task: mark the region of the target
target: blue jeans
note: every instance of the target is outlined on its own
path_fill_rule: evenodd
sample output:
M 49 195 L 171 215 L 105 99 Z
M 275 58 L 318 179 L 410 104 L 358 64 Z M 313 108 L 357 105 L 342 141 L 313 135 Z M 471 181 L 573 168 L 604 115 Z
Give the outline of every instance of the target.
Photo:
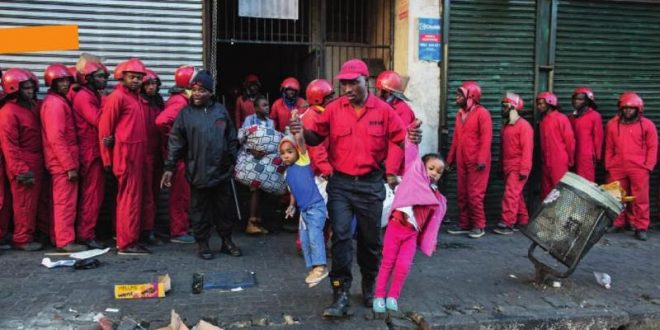
M 312 204 L 301 210 L 301 220 L 299 226 L 299 232 L 302 250 L 307 268 L 314 266 L 326 265 L 326 259 L 324 233 L 324 229 L 327 213 L 326 205 L 323 200 Z

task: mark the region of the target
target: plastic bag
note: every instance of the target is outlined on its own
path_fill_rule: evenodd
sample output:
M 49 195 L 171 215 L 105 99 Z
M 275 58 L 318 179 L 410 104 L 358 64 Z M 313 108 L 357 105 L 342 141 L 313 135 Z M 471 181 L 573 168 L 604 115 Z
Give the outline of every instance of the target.
M 389 215 L 390 209 L 392 205 L 394 198 L 394 190 L 392 190 L 388 184 L 385 184 L 386 195 L 384 200 L 383 203 L 383 209 L 381 217 L 381 228 L 387 226 Z

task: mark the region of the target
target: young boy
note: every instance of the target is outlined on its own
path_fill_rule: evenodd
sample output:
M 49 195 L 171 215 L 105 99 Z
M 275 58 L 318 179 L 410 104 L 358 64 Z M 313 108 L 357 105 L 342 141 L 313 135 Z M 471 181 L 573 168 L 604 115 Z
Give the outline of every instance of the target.
M 299 231 L 303 254 L 307 268 L 312 268 L 305 280 L 309 287 L 315 286 L 328 276 L 326 265 L 325 243 L 323 231 L 327 212 L 325 203 L 315 183 L 314 176 L 302 133 L 295 134 L 295 140 L 289 136 L 285 136 L 281 141 L 278 148 L 283 163 L 288 166 L 286 174 L 286 179 L 291 195 L 290 204 L 286 211 L 286 218 L 294 217 L 296 206 L 300 209 L 301 215 Z M 295 109 L 291 116 L 297 119 L 299 113 Z
M 243 143 L 245 138 L 244 133 L 247 128 L 254 125 L 261 126 L 267 128 L 274 128 L 274 121 L 268 117 L 270 110 L 268 101 L 266 97 L 262 95 L 256 95 L 254 101 L 254 105 L 255 113 L 252 114 L 246 117 L 243 123 L 238 137 L 240 142 Z M 261 217 L 259 203 L 261 192 L 258 188 L 251 187 L 250 190 L 251 194 L 250 203 L 250 215 L 245 232 L 250 235 L 255 235 L 268 234 L 268 230 L 261 225 Z M 265 152 L 259 150 L 249 149 L 248 150 L 255 158 L 259 159 L 265 155 Z

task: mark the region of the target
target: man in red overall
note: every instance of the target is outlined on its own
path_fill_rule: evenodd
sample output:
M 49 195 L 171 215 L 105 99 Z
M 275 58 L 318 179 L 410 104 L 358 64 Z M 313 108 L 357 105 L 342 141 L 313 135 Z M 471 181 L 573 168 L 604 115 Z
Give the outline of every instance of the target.
M 289 122 L 292 110 L 297 109 L 300 114 L 303 114 L 306 109 L 306 104 L 305 100 L 298 96 L 300 89 L 300 85 L 297 79 L 292 77 L 288 77 L 281 82 L 280 89 L 282 97 L 277 99 L 271 106 L 270 118 L 274 121 L 275 129 L 281 132 L 285 132 L 285 129 Z
M 556 96 L 551 92 L 540 92 L 536 98 L 536 105 L 541 117 L 539 126 L 540 136 L 540 148 L 542 160 L 542 176 L 541 197 L 545 198 L 558 183 L 563 176 L 574 163 L 575 147 L 575 140 L 573 131 L 570 122 L 566 116 L 560 112 Z
M 179 160 L 176 164 L 176 168 L 173 175 L 169 189 L 169 200 L 168 207 L 170 222 L 170 241 L 174 243 L 190 244 L 195 243 L 195 239 L 188 234 L 189 224 L 189 211 L 191 191 L 189 183 L 185 176 L 185 164 L 183 160 Z M 170 91 L 170 96 L 163 111 L 156 118 L 156 125 L 165 136 L 163 155 L 163 160 L 167 159 L 167 137 L 180 111 L 187 106 L 189 102 L 191 83 L 193 76 L 196 71 L 195 67 L 189 65 L 185 65 L 176 69 L 174 76 L 175 80 L 175 85 Z
M 236 121 L 235 122 L 237 130 L 242 126 L 245 119 L 250 115 L 255 114 L 254 103 L 254 98 L 258 95 L 261 86 L 259 78 L 253 74 L 249 74 L 244 78 L 243 85 L 244 90 L 242 95 L 241 95 L 236 99 L 235 112 Z
M 383 71 L 377 76 L 376 83 L 376 88 L 378 96 L 392 106 L 401 119 L 405 127 L 407 127 L 415 121 L 415 115 L 410 106 L 404 101 L 409 101 L 403 93 L 403 84 L 400 75 L 394 71 Z
M 137 58 L 132 58 L 121 64 L 121 84 L 108 96 L 99 120 L 99 139 L 102 144 L 101 153 L 104 167 L 112 170 L 118 181 L 118 190 L 116 216 L 117 226 L 116 231 L 118 254 L 123 255 L 143 255 L 152 253 L 147 249 L 138 244 L 141 230 L 141 219 L 144 197 L 149 191 L 145 178 L 146 156 L 148 139 L 147 134 L 147 127 L 149 116 L 140 99 L 139 92 L 143 77 L 146 73 L 146 69 L 143 63 Z
M 36 226 L 38 205 L 43 175 L 43 159 L 41 131 L 37 104 L 34 99 L 36 85 L 34 75 L 29 71 L 10 67 L 3 75 L 2 83 L 6 102 L 0 111 L 0 143 L 5 161 L 7 178 L 10 182 L 14 215 L 14 233 L 12 239 L 14 248 L 27 251 L 36 251 L 42 249 L 42 244 L 33 241 Z
M 52 64 L 46 68 L 44 75 L 45 85 L 50 88 L 46 97 L 43 101 L 40 111 L 41 116 L 43 145 L 46 166 L 52 177 L 53 223 L 54 241 L 56 248 L 63 252 L 77 252 L 86 250 L 86 246 L 75 243 L 75 224 L 78 198 L 79 162 L 79 154 L 74 117 L 69 100 L 67 98 L 72 78 L 66 66 L 59 64 Z
M 648 239 L 647 231 L 650 223 L 650 215 L 649 194 L 650 174 L 653 170 L 657 162 L 658 142 L 657 129 L 652 121 L 642 115 L 644 106 L 642 98 L 633 92 L 625 92 L 619 98 L 618 107 L 620 113 L 607 122 L 605 161 L 605 167 L 608 174 L 608 182 L 619 181 L 623 189 L 630 195 L 635 196 L 635 201 L 628 203 L 625 211 L 615 221 L 609 232 L 621 232 L 627 222 L 635 229 L 635 238 L 644 241 Z
M 104 92 L 107 85 L 108 70 L 102 63 L 92 61 L 79 64 L 77 75 L 80 87 L 73 100 L 73 111 L 79 150 L 80 162 L 80 180 L 76 235 L 79 243 L 84 244 L 93 249 L 102 249 L 106 246 L 95 239 L 95 230 L 101 206 L 104 198 L 105 186 L 105 180 L 99 146 L 98 121 L 100 116 Z
M 576 141 L 574 163 L 574 169 L 575 173 L 591 181 L 595 181 L 595 172 L 596 164 L 601 160 L 604 137 L 602 120 L 601 115 L 597 112 L 597 108 L 592 90 L 587 87 L 579 87 L 574 90 L 572 97 L 572 104 L 574 111 L 569 117 L 572 126 Z
M 457 172 L 458 203 L 460 215 L 458 226 L 448 229 L 448 233 L 453 235 L 466 234 L 471 238 L 482 238 L 485 234 L 486 218 L 483 203 L 488 182 L 491 162 L 492 120 L 489 111 L 479 103 L 481 92 L 480 86 L 475 81 L 465 81 L 458 89 L 456 95 L 456 104 L 461 108 L 456 116 L 455 128 L 451 146 L 447 160 L 450 167 L 455 164 Z
M 502 115 L 505 121 L 501 133 L 501 144 L 500 163 L 504 176 L 505 188 L 501 204 L 502 212 L 502 220 L 493 231 L 498 234 L 506 235 L 514 233 L 513 226 L 518 225 L 525 226 L 528 222 L 529 218 L 523 194 L 523 189 L 528 179 L 532 166 L 534 135 L 532 126 L 519 114 L 523 111 L 523 99 L 515 93 L 507 93 L 502 100 Z

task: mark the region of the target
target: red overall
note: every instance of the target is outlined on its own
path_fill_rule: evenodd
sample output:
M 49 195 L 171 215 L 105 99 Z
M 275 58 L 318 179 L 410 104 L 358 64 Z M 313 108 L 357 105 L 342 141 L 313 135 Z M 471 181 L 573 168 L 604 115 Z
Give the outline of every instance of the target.
M 77 238 L 82 241 L 88 241 L 95 238 L 95 230 L 101 206 L 103 202 L 105 189 L 105 180 L 99 146 L 98 122 L 102 106 L 102 96 L 97 92 L 92 90 L 86 86 L 82 86 L 74 98 L 73 106 L 74 118 L 78 140 L 80 163 L 80 187 L 77 226 Z
M 270 109 L 270 118 L 274 121 L 275 129 L 281 132 L 285 132 L 285 127 L 288 126 L 289 121 L 291 116 L 292 109 L 287 106 L 283 98 L 278 98 L 272 105 Z M 300 114 L 304 113 L 306 101 L 298 96 L 294 105 L 294 109 L 298 110 Z
M 72 110 L 68 99 L 53 92 L 49 91 L 40 108 L 44 155 L 46 166 L 52 178 L 52 202 L 54 242 L 58 249 L 75 242 L 75 227 L 78 196 L 78 182 L 69 181 L 67 173 L 73 170 L 77 171 L 79 167 L 79 157 L 75 123 Z
M 505 124 L 502 129 L 501 136 L 501 146 L 502 148 L 500 157 L 505 178 L 505 188 L 501 204 L 502 210 L 502 223 L 510 227 L 516 224 L 524 225 L 528 223 L 529 218 L 523 194 L 523 189 L 531 172 L 533 153 L 534 135 L 532 126 L 526 120 L 519 118 L 513 125 Z M 521 180 L 519 176 L 526 176 Z
M 235 123 L 238 130 L 242 126 L 245 119 L 250 115 L 255 113 L 254 105 L 252 100 L 248 97 L 244 95 L 237 97 L 236 102 L 235 111 L 236 121 Z
M 148 140 L 147 127 L 148 113 L 144 107 L 137 92 L 130 91 L 124 85 L 119 85 L 108 97 L 103 108 L 99 121 L 99 140 L 101 144 L 104 137 L 114 136 L 115 144 L 111 148 L 101 145 L 101 158 L 105 167 L 110 167 L 117 178 L 118 186 L 116 217 L 117 225 L 116 231 L 117 237 L 117 249 L 122 250 L 133 246 L 138 242 L 141 226 L 140 218 L 142 214 L 144 197 L 150 190 L 145 179 L 146 156 Z
M 176 170 L 172 178 L 171 186 L 169 190 L 169 200 L 168 207 L 170 222 L 170 233 L 171 237 L 178 237 L 186 234 L 189 228 L 189 210 L 191 194 L 189 183 L 185 175 L 185 164 L 183 160 L 178 160 Z M 164 109 L 156 118 L 155 123 L 160 131 L 164 134 L 168 134 L 173 125 L 176 118 L 180 111 L 188 105 L 188 99 L 182 94 L 172 94 L 166 103 Z M 165 160 L 167 154 L 167 147 L 165 144 L 165 149 L 162 154 Z
M 579 116 L 571 115 L 569 117 L 575 137 L 576 144 L 575 149 L 574 167 L 575 173 L 591 181 L 595 181 L 595 164 L 601 160 L 604 137 L 602 119 L 600 114 L 592 108 L 589 108 Z
M 640 120 L 630 123 L 622 123 L 617 115 L 607 123 L 605 159 L 605 167 L 608 173 L 608 182 L 619 181 L 626 193 L 635 197 L 635 201 L 628 204 L 625 211 L 615 221 L 613 225 L 620 228 L 624 226 L 626 222 L 630 223 L 635 230 L 647 230 L 650 222 L 649 187 L 649 177 L 656 164 L 658 148 L 658 140 L 656 127 L 650 120 L 640 115 Z
M 162 112 L 161 108 L 154 105 L 150 105 L 146 100 L 142 99 L 144 109 L 147 111 L 147 144 L 146 161 L 145 178 L 149 192 L 144 196 L 143 205 L 144 203 L 141 228 L 142 231 L 153 231 L 155 223 L 157 208 L 157 197 L 160 190 L 159 186 L 162 173 L 162 164 L 163 164 L 161 152 L 162 147 L 160 133 L 155 123 L 157 116 Z
M 409 105 L 404 101 L 395 97 L 391 105 L 399 116 L 403 123 L 406 128 L 415 121 L 415 115 Z
M 555 110 L 548 110 L 548 113 L 541 119 L 539 127 L 540 131 L 540 149 L 542 156 L 542 178 L 541 197 L 544 198 L 559 182 L 563 176 L 574 163 L 575 147 L 575 139 L 570 122 L 566 116 Z
M 454 134 L 448 157 L 448 164 L 456 163 L 458 203 L 460 215 L 459 222 L 459 227 L 466 229 L 476 228 L 481 229 L 485 228 L 486 220 L 483 203 L 488 182 L 491 162 L 492 122 L 489 111 L 481 105 L 475 104 L 471 110 L 467 111 L 461 108 L 456 117 Z M 482 164 L 486 167 L 478 171 L 477 164 Z
M 333 173 L 333 169 L 329 162 L 327 148 L 328 148 L 329 140 L 325 139 L 322 143 L 317 146 L 307 146 L 308 155 L 309 155 L 313 172 L 315 176 L 323 176 L 327 178 Z M 302 117 L 303 123 L 306 127 L 313 127 L 320 117 L 324 110 L 321 106 L 311 106 Z
M 35 230 L 37 213 L 39 207 L 38 203 L 42 184 L 43 172 L 43 162 L 41 128 L 37 107 L 33 110 L 20 106 L 14 101 L 8 101 L 0 111 L 0 142 L 5 161 L 7 178 L 10 182 L 10 187 L 13 201 L 14 225 L 13 243 L 19 245 L 32 242 Z M 32 172 L 34 176 L 34 185 L 28 186 L 18 182 L 17 175 Z

